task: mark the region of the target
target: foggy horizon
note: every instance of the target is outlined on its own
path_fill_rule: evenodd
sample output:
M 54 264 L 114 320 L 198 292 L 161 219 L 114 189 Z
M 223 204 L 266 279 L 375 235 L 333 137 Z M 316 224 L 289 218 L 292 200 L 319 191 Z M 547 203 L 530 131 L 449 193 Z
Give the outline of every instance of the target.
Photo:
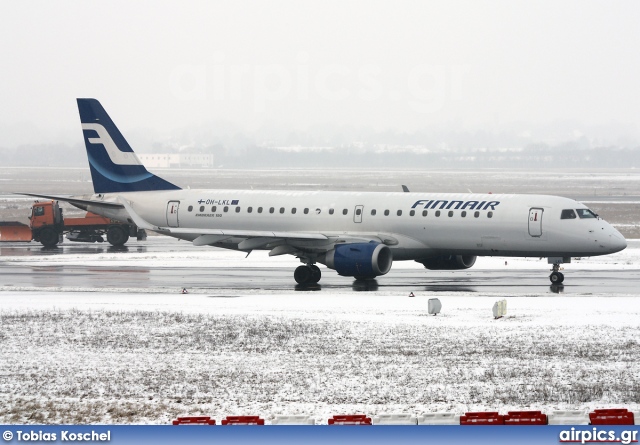
M 484 2 L 249 2 L 114 2 L 96 5 L 73 0 L 54 4 L 45 2 L 0 4 L 0 11 L 6 22 L 0 32 L 4 64 L 0 113 L 0 160 L 7 163 L 26 145 L 84 156 L 75 98 L 92 96 L 100 101 L 135 150 L 141 152 L 215 149 L 226 153 L 258 148 L 307 147 L 359 148 L 364 152 L 404 150 L 412 147 L 439 152 L 557 149 L 586 150 L 612 148 L 632 150 L 640 146 L 640 55 L 637 50 L 640 5 L 634 2 Z

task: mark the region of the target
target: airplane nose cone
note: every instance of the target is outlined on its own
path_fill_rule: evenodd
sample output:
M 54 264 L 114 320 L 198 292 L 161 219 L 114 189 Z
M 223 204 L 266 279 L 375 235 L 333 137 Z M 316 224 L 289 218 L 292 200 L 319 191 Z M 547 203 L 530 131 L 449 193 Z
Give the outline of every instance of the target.
M 609 237 L 609 242 L 608 242 L 610 249 L 611 253 L 618 252 L 624 250 L 627 246 L 626 240 L 621 233 L 612 227 Z

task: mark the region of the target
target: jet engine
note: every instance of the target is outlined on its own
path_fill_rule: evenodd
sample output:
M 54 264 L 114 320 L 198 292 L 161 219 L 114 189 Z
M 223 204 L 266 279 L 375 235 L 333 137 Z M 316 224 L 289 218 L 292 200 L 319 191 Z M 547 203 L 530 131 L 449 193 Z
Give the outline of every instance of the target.
M 369 243 L 357 243 L 337 245 L 334 249 L 326 253 L 324 260 L 324 264 L 329 268 L 337 271 L 339 275 L 346 276 L 352 276 L 358 278 L 371 278 L 388 273 L 392 265 L 392 253 L 389 247 L 379 243 L 371 242 Z
M 416 261 L 424 265 L 426 269 L 433 270 L 456 270 L 467 269 L 473 266 L 476 260 L 476 256 L 454 255 L 443 255 L 439 256 L 417 260 Z

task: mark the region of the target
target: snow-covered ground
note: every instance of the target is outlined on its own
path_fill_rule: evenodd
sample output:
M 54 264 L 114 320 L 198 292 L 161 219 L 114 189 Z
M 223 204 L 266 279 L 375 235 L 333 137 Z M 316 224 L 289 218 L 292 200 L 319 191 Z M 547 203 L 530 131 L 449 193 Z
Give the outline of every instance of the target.
M 227 415 L 256 414 L 269 420 L 279 414 L 307 414 L 325 420 L 335 414 L 401 412 L 536 409 L 543 410 L 612 407 L 640 408 L 640 299 L 638 295 L 550 296 L 453 292 L 437 292 L 443 306 L 440 316 L 427 315 L 428 293 L 418 293 L 415 299 L 383 291 L 360 293 L 280 291 L 275 292 L 210 290 L 182 295 L 174 289 L 114 289 L 106 287 L 93 289 L 67 288 L 42 291 L 13 287 L 0 290 L 0 402 L 1 423 L 165 423 L 179 415 L 209 415 L 218 419 Z M 156 267 L 221 266 L 242 268 L 297 265 L 296 260 L 283 257 L 266 260 L 255 252 L 245 259 L 242 253 L 197 248 L 181 242 L 173 252 L 141 252 L 0 257 L 0 268 L 3 263 L 34 265 L 90 264 L 96 267 L 145 263 Z M 625 251 L 606 257 L 578 259 L 571 269 L 639 268 L 640 242 L 632 240 Z M 541 260 L 508 259 L 510 268 L 549 268 Z M 491 308 L 496 300 L 507 299 L 507 317 L 493 320 Z M 505 258 L 479 259 L 474 269 L 504 267 Z M 164 243 L 165 238 L 150 238 L 150 243 Z M 393 267 L 422 267 L 409 262 Z

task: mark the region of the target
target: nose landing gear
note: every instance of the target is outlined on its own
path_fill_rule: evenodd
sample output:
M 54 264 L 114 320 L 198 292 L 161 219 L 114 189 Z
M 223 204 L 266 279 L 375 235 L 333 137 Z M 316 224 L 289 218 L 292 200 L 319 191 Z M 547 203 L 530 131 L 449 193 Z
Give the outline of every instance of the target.
M 557 285 L 563 283 L 564 279 L 564 274 L 560 272 L 560 265 L 564 262 L 571 262 L 569 257 L 568 259 L 569 261 L 565 261 L 565 258 L 560 259 L 556 258 L 549 258 L 548 261 L 549 263 L 553 264 L 552 271 L 549 277 L 552 284 Z
M 564 280 L 564 274 L 560 273 L 562 272 L 555 271 L 551 273 L 550 277 L 549 277 L 552 284 L 559 284 L 563 282 Z

